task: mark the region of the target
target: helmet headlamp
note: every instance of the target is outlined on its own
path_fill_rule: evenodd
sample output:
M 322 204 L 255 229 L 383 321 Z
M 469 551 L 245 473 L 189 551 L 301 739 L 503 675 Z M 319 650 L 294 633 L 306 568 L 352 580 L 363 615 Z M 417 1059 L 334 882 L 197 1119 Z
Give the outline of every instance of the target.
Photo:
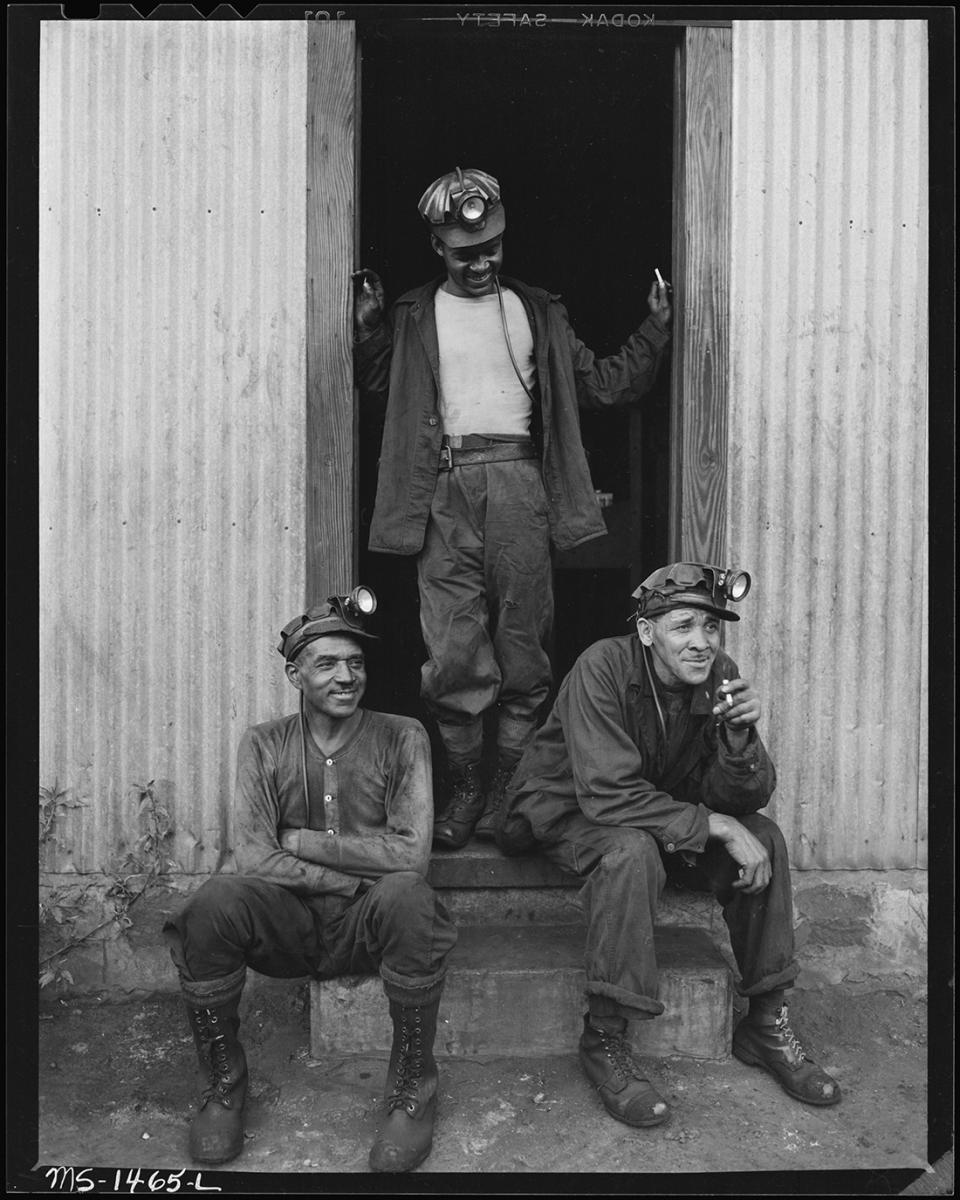
M 364 619 L 376 612 L 377 602 L 375 594 L 371 588 L 361 585 L 356 587 L 347 595 L 329 597 L 325 602 L 313 606 L 305 613 L 294 618 L 282 629 L 277 649 L 288 662 L 293 661 L 305 646 L 320 637 L 328 635 L 343 634 L 369 640 L 378 640 L 376 635 L 369 633 L 364 627 Z
M 468 194 L 456 204 L 455 212 L 457 221 L 466 228 L 471 230 L 480 226 L 486 218 L 487 206 L 485 199 L 480 194 Z
M 684 562 L 654 571 L 631 595 L 639 601 L 637 615 L 653 617 L 675 608 L 686 606 L 702 608 L 725 620 L 736 621 L 740 617 L 727 609 L 727 601 L 740 602 L 748 593 L 752 584 L 750 574 L 737 567 L 724 567 Z
M 488 173 L 475 169 L 458 167 L 433 182 L 420 198 L 418 210 L 434 234 L 443 242 L 452 247 L 459 247 L 500 236 L 505 228 L 505 218 L 498 181 Z
M 751 585 L 751 576 L 745 571 L 735 568 L 711 568 L 718 572 L 719 586 L 727 599 L 737 602 L 743 599 L 749 592 Z

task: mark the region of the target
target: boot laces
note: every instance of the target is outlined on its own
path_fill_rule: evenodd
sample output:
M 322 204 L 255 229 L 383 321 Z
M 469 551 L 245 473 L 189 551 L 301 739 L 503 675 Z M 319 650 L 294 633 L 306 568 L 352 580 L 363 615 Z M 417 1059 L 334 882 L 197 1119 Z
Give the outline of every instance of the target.
M 776 1027 L 780 1036 L 784 1038 L 790 1051 L 796 1058 L 797 1062 L 801 1063 L 806 1060 L 806 1055 L 798 1038 L 788 1023 L 788 1008 L 784 1004 L 779 1010 L 776 1021 Z
M 639 1079 L 644 1078 L 623 1036 L 619 1034 L 599 1029 L 603 1050 L 611 1062 L 618 1077 L 622 1079 L 632 1077 Z
M 458 779 L 454 785 L 446 814 L 447 819 L 452 818 L 456 819 L 468 815 L 478 802 L 479 794 L 473 781 L 468 778 Z
M 219 1027 L 219 1021 L 215 1014 L 201 1010 L 201 1022 L 204 1033 L 209 1041 L 210 1051 L 210 1067 L 207 1086 L 201 1097 L 204 1103 L 215 1096 L 222 1103 L 227 1103 L 231 1074 L 228 1049 L 225 1035 Z
M 412 1032 L 405 1022 L 401 1030 L 401 1042 L 398 1056 L 396 1081 L 387 1102 L 388 1113 L 401 1106 L 411 1115 L 415 1112 L 418 1098 L 418 1092 L 423 1070 L 423 1056 L 422 1033 L 419 1012 L 414 1019 L 414 1027 Z
M 504 802 L 506 789 L 515 769 L 515 765 L 507 768 L 498 767 L 493 779 L 490 794 L 488 807 L 491 812 L 495 813 L 500 810 Z

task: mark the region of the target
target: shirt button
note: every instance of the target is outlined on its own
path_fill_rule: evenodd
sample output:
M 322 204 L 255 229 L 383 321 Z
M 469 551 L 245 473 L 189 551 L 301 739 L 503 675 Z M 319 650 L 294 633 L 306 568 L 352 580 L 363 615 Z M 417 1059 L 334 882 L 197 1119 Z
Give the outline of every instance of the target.
M 326 765 L 333 765 L 333 760 L 328 758 L 326 761 Z
M 666 850 L 671 853 L 675 852 L 676 847 L 674 843 L 671 842 L 666 844 Z
M 437 418 L 431 416 L 428 420 L 428 424 L 431 426 L 437 426 L 438 422 Z
M 327 830 L 327 834 L 330 835 L 335 835 L 335 830 L 331 828 Z
M 324 796 L 324 801 L 327 802 L 331 802 L 332 800 L 332 794 L 328 794 Z

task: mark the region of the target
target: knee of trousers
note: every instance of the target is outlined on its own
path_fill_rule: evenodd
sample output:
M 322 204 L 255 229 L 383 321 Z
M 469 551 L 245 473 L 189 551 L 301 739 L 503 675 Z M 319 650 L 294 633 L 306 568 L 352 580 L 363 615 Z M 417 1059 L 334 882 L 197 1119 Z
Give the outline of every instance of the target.
M 763 845 L 770 855 L 771 862 L 788 865 L 788 853 L 785 840 L 779 827 L 773 820 L 759 813 L 754 813 L 746 816 L 737 818 Z
M 427 913 L 431 915 L 435 912 L 437 898 L 434 890 L 423 876 L 413 871 L 400 871 L 385 875 L 372 887 L 372 896 L 378 904 L 386 905 L 391 914 L 402 918 L 403 914 Z
M 665 882 L 665 871 L 656 841 L 652 835 L 642 830 L 624 828 L 617 831 L 613 843 L 606 848 L 598 864 L 597 870 L 604 876 L 621 881 L 646 881 L 653 878 L 659 887 Z
M 214 928 L 227 918 L 247 910 L 248 881 L 243 876 L 217 875 L 208 879 L 188 901 L 173 923 L 183 937 L 191 933 Z

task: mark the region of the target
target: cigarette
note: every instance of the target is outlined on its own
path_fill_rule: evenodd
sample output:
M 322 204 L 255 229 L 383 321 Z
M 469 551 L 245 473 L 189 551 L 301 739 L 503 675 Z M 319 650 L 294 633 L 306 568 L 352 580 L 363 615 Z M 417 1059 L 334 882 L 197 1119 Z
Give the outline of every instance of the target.
M 663 278 L 660 273 L 658 268 L 655 268 L 655 275 L 659 285 L 662 288 L 666 286 Z
M 733 696 L 729 694 L 726 695 L 726 700 L 728 708 L 733 706 L 734 702 Z M 730 682 L 726 679 L 722 679 L 722 685 L 726 686 Z

